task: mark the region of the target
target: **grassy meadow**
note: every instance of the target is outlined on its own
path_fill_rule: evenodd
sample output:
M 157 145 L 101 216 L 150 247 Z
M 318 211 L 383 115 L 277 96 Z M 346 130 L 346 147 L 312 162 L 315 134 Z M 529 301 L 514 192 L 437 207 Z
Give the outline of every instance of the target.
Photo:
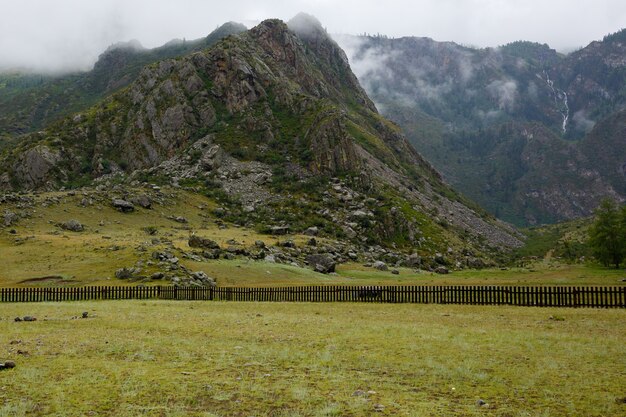
M 369 416 L 608 416 L 626 415 L 626 312 L 619 310 L 565 309 L 423 305 L 320 304 L 136 301 L 83 302 L 2 305 L 0 311 L 0 360 L 15 360 L 17 367 L 0 372 L 0 416 Z M 29 314 L 39 318 L 34 322 L 13 322 L 14 317 Z M 78 318 L 84 310 L 90 318 Z

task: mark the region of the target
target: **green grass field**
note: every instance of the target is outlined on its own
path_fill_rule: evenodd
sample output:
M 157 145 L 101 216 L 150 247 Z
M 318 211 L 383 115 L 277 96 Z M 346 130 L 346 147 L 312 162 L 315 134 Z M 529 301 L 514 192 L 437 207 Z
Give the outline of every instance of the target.
M 326 304 L 105 301 L 2 305 L 0 311 L 0 360 L 13 359 L 18 366 L 0 372 L 0 416 L 425 416 L 600 416 L 613 417 L 626 415 L 626 312 L 622 310 L 562 309 L 423 305 Z M 36 315 L 37 322 L 13 322 L 13 316 Z M 73 319 L 88 310 L 90 319 Z

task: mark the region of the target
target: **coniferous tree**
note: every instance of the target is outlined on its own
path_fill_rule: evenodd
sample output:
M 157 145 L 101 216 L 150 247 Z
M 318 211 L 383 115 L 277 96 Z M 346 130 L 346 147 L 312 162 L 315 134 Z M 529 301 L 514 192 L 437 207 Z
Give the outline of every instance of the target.
M 626 251 L 626 237 L 624 234 L 626 230 L 626 209 L 619 210 L 613 200 L 607 198 L 602 201 L 596 212 L 596 220 L 590 230 L 590 244 L 593 250 L 595 257 L 606 266 L 613 265 L 618 269 Z

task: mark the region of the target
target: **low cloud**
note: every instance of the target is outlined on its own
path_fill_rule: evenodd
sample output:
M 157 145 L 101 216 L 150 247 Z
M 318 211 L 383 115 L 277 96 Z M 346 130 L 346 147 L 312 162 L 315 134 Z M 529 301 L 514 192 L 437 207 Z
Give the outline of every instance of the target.
M 497 100 L 498 104 L 500 110 L 510 111 L 514 108 L 518 93 L 517 88 L 517 83 L 512 80 L 496 80 L 487 85 L 487 90 L 493 99 Z
M 527 0 L 523 2 L 508 0 L 394 0 L 387 2 L 376 0 L 348 0 L 339 2 L 327 0 L 235 0 L 219 3 L 202 0 L 179 0 L 175 2 L 163 0 L 4 0 L 0 17 L 0 68 L 30 68 L 38 70 L 60 71 L 90 68 L 100 54 L 112 43 L 137 39 L 147 47 L 159 46 L 175 38 L 195 39 L 204 36 L 226 21 L 254 22 L 273 17 L 288 20 L 302 11 L 315 15 L 330 33 L 379 33 L 393 37 L 410 36 L 427 36 L 440 41 L 448 40 L 481 47 L 501 45 L 516 40 L 527 40 L 548 44 L 557 50 L 574 49 L 624 27 L 626 20 L 626 3 L 621 0 L 579 0 L 573 8 L 571 0 Z M 471 76 L 471 72 L 463 71 L 464 76 Z

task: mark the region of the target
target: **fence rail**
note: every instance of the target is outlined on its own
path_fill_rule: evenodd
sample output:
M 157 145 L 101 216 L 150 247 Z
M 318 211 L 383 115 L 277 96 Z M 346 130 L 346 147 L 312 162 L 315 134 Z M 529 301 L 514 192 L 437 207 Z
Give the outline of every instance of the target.
M 92 286 L 86 287 L 20 288 L 0 288 L 0 302 L 34 302 L 57 301 L 146 299 L 187 300 L 256 301 L 281 302 L 360 302 L 383 303 L 423 303 L 446 304 L 490 305 L 562 307 L 626 308 L 626 286 L 600 287 L 574 287 L 568 286 L 546 287 L 504 286 L 312 286 L 290 287 L 264 287 L 254 288 L 232 287 L 203 288 L 195 287 L 151 286 L 141 287 L 119 286 Z

